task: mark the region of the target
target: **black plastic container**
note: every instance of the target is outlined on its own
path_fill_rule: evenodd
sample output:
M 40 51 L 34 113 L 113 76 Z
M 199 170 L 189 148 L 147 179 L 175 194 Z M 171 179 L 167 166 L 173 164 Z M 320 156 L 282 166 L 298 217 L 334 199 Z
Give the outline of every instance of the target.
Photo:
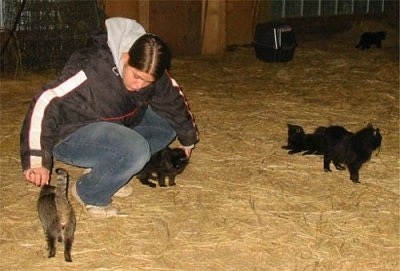
M 271 62 L 284 62 L 291 61 L 294 55 L 295 49 L 297 45 L 296 41 L 295 34 L 291 25 L 283 22 L 268 22 L 266 23 L 259 23 L 256 27 L 253 44 L 255 49 L 256 57 L 262 61 Z

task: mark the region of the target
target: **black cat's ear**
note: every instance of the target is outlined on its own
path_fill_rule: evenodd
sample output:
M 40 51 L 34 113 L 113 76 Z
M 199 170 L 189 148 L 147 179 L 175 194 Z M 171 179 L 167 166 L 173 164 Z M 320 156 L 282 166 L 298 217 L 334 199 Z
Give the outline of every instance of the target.
M 373 124 L 372 123 L 368 123 L 367 128 L 373 128 Z
M 325 134 L 327 128 L 323 126 L 321 126 L 317 127 L 314 131 L 314 133 L 319 134 Z
M 296 126 L 296 132 L 298 133 L 302 133 L 304 131 L 302 127 L 300 126 Z

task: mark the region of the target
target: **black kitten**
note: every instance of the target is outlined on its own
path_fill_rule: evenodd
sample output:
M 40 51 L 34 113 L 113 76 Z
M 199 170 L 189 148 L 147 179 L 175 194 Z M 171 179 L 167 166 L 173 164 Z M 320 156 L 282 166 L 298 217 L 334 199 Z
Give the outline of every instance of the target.
M 54 257 L 56 253 L 56 241 L 60 242 L 64 242 L 64 257 L 66 262 L 72 262 L 71 253 L 72 246 L 76 224 L 76 219 L 74 211 L 67 198 L 67 193 L 68 173 L 63 169 L 56 169 L 57 177 L 57 183 L 56 187 L 48 185 L 44 185 L 41 189 L 37 203 L 37 208 L 39 216 L 47 241 L 49 253 L 48 257 Z
M 304 130 L 301 126 L 288 124 L 288 143 L 286 146 L 282 146 L 283 149 L 289 149 L 288 154 L 293 154 L 303 152 L 303 155 L 308 155 L 312 154 L 321 155 L 324 153 L 323 139 L 326 127 L 320 127 L 316 128 L 312 134 L 306 134 Z
M 350 179 L 355 183 L 359 183 L 359 171 L 362 165 L 370 159 L 373 151 L 380 147 L 382 139 L 379 129 L 374 129 L 371 123 L 368 126 L 355 133 L 350 132 L 340 126 L 331 126 L 326 129 L 325 136 L 325 140 L 326 150 L 324 156 L 324 171 L 326 172 L 330 171 L 330 163 L 333 162 L 334 166 L 339 170 L 344 170 L 346 165 L 350 173 Z
M 367 49 L 368 49 L 373 45 L 374 45 L 378 48 L 382 48 L 381 47 L 382 40 L 384 40 L 386 36 L 386 33 L 383 31 L 379 31 L 381 32 L 367 32 L 363 33 L 358 44 L 354 47 L 359 48 L 362 50 Z
M 137 176 L 141 183 L 147 185 L 154 188 L 156 184 L 150 181 L 150 179 L 158 181 L 159 187 L 166 187 L 166 178 L 168 178 L 168 186 L 175 186 L 175 179 L 176 175 L 182 173 L 189 162 L 189 159 L 186 155 L 183 149 L 179 148 L 170 148 L 168 147 L 154 154 L 141 172 Z

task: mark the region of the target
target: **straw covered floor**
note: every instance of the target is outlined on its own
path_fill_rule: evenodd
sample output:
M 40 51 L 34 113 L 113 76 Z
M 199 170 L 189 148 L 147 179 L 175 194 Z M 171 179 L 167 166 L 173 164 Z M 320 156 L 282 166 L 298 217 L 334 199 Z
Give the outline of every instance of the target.
M 85 214 L 79 204 L 70 197 L 77 215 L 77 226 L 72 253 L 73 263 L 64 262 L 61 244 L 55 258 L 47 259 L 46 243 L 36 210 L 36 204 L 39 188 L 23 180 L 19 158 L 19 135 L 21 123 L 32 96 L 44 84 L 53 79 L 54 75 L 1 76 L 1 101 L 0 270 L 7 270 L 228 270 L 399 270 L 399 51 L 397 31 L 377 22 L 362 22 L 348 31 L 323 40 L 299 41 L 293 61 L 286 63 L 266 63 L 256 59 L 252 48 L 238 48 L 221 56 L 207 56 L 174 58 L 171 74 L 182 85 L 199 127 L 201 139 L 185 172 L 177 177 L 177 186 L 153 189 L 142 185 L 133 177 L 130 183 L 135 191 L 129 198 L 115 198 L 114 203 L 120 207 L 127 216 L 107 219 L 96 219 Z M 323 172 L 322 156 L 289 155 L 282 147 L 287 141 L 287 123 L 302 125 L 308 133 L 318 126 L 341 125 L 352 131 L 357 131 L 370 123 L 380 128 L 383 139 L 382 146 L 360 170 L 360 184 L 352 184 L 347 171 Z M 363 31 L 383 29 L 388 32 L 382 49 L 358 50 L 354 47 Z M 57 162 L 55 166 L 62 166 L 70 172 L 72 184 L 84 170 Z

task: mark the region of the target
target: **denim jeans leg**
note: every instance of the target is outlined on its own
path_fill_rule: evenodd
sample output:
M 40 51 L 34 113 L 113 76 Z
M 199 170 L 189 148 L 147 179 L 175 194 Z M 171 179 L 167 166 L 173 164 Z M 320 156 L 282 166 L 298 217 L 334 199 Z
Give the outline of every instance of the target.
M 90 124 L 79 129 L 65 140 L 54 147 L 53 152 L 54 158 L 69 164 L 84 167 L 89 167 L 93 170 L 87 174 L 82 175 L 77 182 L 77 191 L 84 202 L 91 205 L 102 206 L 110 205 L 112 195 L 122 187 L 129 179 L 143 168 L 150 158 L 150 149 L 146 139 L 138 133 L 131 129 L 121 125 L 105 122 L 99 122 Z
M 176 132 L 171 126 L 164 118 L 159 115 L 149 106 L 144 115 L 143 120 L 133 129 L 137 132 L 144 137 L 147 141 L 150 147 L 151 155 L 163 149 L 167 146 L 174 140 L 176 136 Z

